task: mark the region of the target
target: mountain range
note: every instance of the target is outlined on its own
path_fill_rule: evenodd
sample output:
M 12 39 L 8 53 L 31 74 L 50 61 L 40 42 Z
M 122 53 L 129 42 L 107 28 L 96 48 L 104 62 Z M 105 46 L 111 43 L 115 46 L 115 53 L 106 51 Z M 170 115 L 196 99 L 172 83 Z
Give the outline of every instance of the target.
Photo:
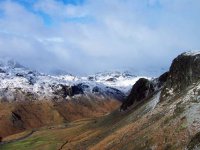
M 92 75 L 84 77 L 80 77 L 69 74 L 61 75 L 49 75 L 37 72 L 23 66 L 17 62 L 11 59 L 5 60 L 7 59 L 0 59 L 0 99 L 4 101 L 8 100 L 11 101 L 22 101 L 26 99 L 26 93 L 29 97 L 32 96 L 32 99 L 42 100 L 46 99 L 50 99 L 54 100 L 59 99 L 66 99 L 74 96 L 87 95 L 95 95 L 107 97 L 114 98 L 118 100 L 123 100 L 128 93 L 131 87 L 140 77 L 133 75 L 128 72 L 107 72 L 99 73 Z
M 31 71 L 14 62 L 9 62 L 5 65 L 1 65 L 1 86 L 0 127 L 1 143 L 0 148 L 5 149 L 56 149 L 60 150 L 62 149 L 117 150 L 192 150 L 196 150 L 200 149 L 200 52 L 185 52 L 176 57 L 173 61 L 168 71 L 156 78 L 137 77 L 128 73 L 112 72 L 100 73 L 86 77 L 76 77 L 71 75 L 59 76 L 51 76 Z

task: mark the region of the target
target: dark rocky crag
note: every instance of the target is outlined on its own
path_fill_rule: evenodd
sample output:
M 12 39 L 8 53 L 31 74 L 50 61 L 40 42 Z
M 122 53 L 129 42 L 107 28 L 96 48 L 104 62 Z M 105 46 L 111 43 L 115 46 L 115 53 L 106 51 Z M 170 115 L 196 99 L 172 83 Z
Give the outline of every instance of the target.
M 173 93 L 179 94 L 186 90 L 190 85 L 197 83 L 200 79 L 200 54 L 187 53 L 183 53 L 173 60 L 172 64 L 169 71 L 169 76 L 166 83 L 165 88 L 163 88 L 161 96 L 161 100 L 163 100 L 168 97 L 173 95 Z
M 186 53 L 183 53 L 173 60 L 173 62 L 170 68 L 168 81 L 167 82 L 167 86 L 168 88 L 172 88 L 175 90 L 183 90 L 191 84 L 197 82 L 200 78 L 200 54 L 194 55 L 190 55 Z
M 166 81 L 168 76 L 168 72 L 165 73 L 160 76 L 160 77 L 153 80 L 149 80 L 144 78 L 141 78 L 134 84 L 130 93 L 126 99 L 122 104 L 120 109 L 122 110 L 126 110 L 129 107 L 133 105 L 134 106 L 138 104 L 139 103 L 141 103 L 157 92 L 162 88 Z
M 122 110 L 125 110 L 130 106 L 138 102 L 139 102 L 144 99 L 148 96 L 154 92 L 154 90 L 152 82 L 147 79 L 143 78 L 140 79 L 136 82 L 132 88 L 131 92 L 129 96 L 127 98 L 123 103 L 121 107 Z
M 172 95 L 174 96 L 173 92 L 174 93 L 178 94 L 185 90 L 189 86 L 193 84 L 194 84 L 200 80 L 200 53 L 195 54 L 188 52 L 187 53 L 183 53 L 173 60 L 172 64 L 168 72 L 165 73 L 158 78 L 153 80 L 144 79 L 142 78 L 137 81 L 133 87 L 130 94 L 126 99 L 121 106 L 122 111 L 127 109 L 127 108 L 144 100 L 147 99 L 157 91 L 161 90 L 161 95 L 160 99 L 161 101 L 165 99 L 169 96 Z

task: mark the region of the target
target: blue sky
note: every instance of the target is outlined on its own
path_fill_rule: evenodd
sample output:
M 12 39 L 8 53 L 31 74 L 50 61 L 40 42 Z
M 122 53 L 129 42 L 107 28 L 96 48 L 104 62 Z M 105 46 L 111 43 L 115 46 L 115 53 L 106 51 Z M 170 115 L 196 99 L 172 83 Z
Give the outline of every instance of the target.
M 31 12 L 40 17 L 43 19 L 45 25 L 47 26 L 51 26 L 56 25 L 56 23 L 52 17 L 46 13 L 44 12 L 46 11 L 36 10 L 34 9 L 34 5 L 38 3 L 38 0 L 13 0 L 13 2 L 15 2 L 23 6 L 26 10 Z M 62 4 L 65 5 L 76 5 L 74 6 L 83 5 L 85 1 L 86 0 L 56 0 L 56 2 L 60 3 L 62 6 Z M 65 17 L 67 18 L 63 18 L 68 22 L 82 22 L 86 21 L 86 22 L 91 18 L 85 17 L 69 17 L 71 18 Z M 47 2 L 48 4 L 48 1 Z
M 138 74 L 157 75 L 161 72 L 168 69 L 173 58 L 184 51 L 200 49 L 200 32 L 199 28 L 200 24 L 200 0 L 194 0 L 192 1 L 186 0 L 108 0 L 18 0 L 2 0 L 0 3 L 0 52 L 2 57 L 11 57 L 19 61 L 29 67 L 45 72 L 51 72 L 58 69 L 75 74 L 90 74 L 96 72 L 108 70 L 129 70 Z

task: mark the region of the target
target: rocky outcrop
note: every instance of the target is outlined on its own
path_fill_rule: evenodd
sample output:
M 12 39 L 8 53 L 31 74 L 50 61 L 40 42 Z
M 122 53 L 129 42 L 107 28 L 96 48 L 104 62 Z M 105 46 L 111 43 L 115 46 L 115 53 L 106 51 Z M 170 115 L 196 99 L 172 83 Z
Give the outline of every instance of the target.
M 137 102 L 142 101 L 152 95 L 155 91 L 162 90 L 161 92 L 160 101 L 164 100 L 168 97 L 173 95 L 174 96 L 178 94 L 183 93 L 190 85 L 195 84 L 200 80 L 200 53 L 197 53 L 187 52 L 180 55 L 176 58 L 174 59 L 170 68 L 169 70 L 170 71 L 165 73 L 158 78 L 151 81 L 150 81 L 146 79 L 139 79 L 133 87 L 130 94 L 124 102 L 121 107 L 121 109 L 125 110 L 130 106 L 134 104 L 137 104 Z
M 81 85 L 83 84 L 79 84 L 77 85 L 71 86 L 71 90 L 72 92 L 70 96 L 72 96 L 80 94 L 84 94 L 84 86 Z
M 160 76 L 157 80 L 158 80 L 157 84 L 158 88 L 161 88 L 166 82 L 168 78 L 169 74 L 169 72 L 166 72 Z
M 152 82 L 147 79 L 143 78 L 142 78 L 138 80 L 134 85 L 129 96 L 127 98 L 123 103 L 121 107 L 122 110 L 126 110 L 128 107 L 141 101 L 150 95 L 154 92 L 154 88 Z
M 187 52 L 180 55 L 176 58 L 173 61 L 169 71 L 169 76 L 166 83 L 165 88 L 164 87 L 161 96 L 161 98 L 164 99 L 169 96 L 172 95 L 174 95 L 174 93 L 179 94 L 185 90 L 186 90 L 186 88 L 193 84 L 196 84 L 197 81 L 200 80 L 200 53 L 197 53 Z
M 121 110 L 125 110 L 129 107 L 133 105 L 133 106 L 138 104 L 138 103 L 142 102 L 146 99 L 147 99 L 162 88 L 166 82 L 168 78 L 169 73 L 167 72 L 163 74 L 160 77 L 153 80 L 149 80 L 144 78 L 140 78 L 133 86 L 131 91 L 129 95 L 126 99 L 121 106 Z
M 81 87 L 83 86 L 79 84 L 77 85 L 69 86 L 61 84 L 60 84 L 56 86 L 53 86 L 52 89 L 54 90 L 53 94 L 57 95 L 57 96 L 65 99 L 68 95 L 70 97 L 80 94 L 84 94 L 83 88 L 85 87 Z
M 169 88 L 173 88 L 175 90 L 182 90 L 184 89 L 191 84 L 197 82 L 200 78 L 200 54 L 193 55 L 192 53 L 183 53 L 173 60 L 173 62 L 170 68 L 168 82 L 167 80 L 167 84 Z
M 200 80 L 200 53 L 196 53 L 188 52 L 180 55 L 176 58 L 174 59 L 170 68 L 169 70 L 170 71 L 165 73 L 158 78 L 153 81 L 149 81 L 144 79 L 141 79 L 134 85 L 130 94 L 124 103 L 123 103 L 121 108 L 124 110 L 128 107 L 134 104 L 135 102 L 143 100 L 152 94 L 152 92 L 153 92 L 162 88 L 161 97 L 160 99 L 162 100 L 169 96 L 174 95 L 174 93 L 178 94 L 185 90 L 186 88 Z
M 13 112 L 12 111 L 11 116 L 10 118 L 14 127 L 22 129 L 25 128 L 23 126 L 23 122 L 21 116 L 15 112 Z

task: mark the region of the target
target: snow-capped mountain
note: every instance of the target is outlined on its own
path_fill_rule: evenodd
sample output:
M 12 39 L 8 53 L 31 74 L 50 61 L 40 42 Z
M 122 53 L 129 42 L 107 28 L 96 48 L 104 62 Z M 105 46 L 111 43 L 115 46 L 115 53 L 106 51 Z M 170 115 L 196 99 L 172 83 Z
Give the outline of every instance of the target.
M 97 74 L 84 77 L 80 77 L 69 74 L 65 75 L 48 75 L 34 71 L 28 68 L 27 68 L 15 61 L 10 59 L 0 59 L 0 99 L 13 101 L 14 100 L 25 100 L 30 97 L 34 100 L 39 99 L 39 100 L 48 99 L 58 99 L 62 98 L 64 99 L 79 95 L 94 95 L 113 98 L 120 100 L 123 100 L 128 93 L 132 86 L 140 77 L 135 76 L 127 72 L 111 72 L 97 73 Z
M 146 78 L 148 77 L 140 76 L 136 76 L 127 71 L 123 72 L 115 71 L 111 72 L 106 72 L 98 73 L 94 75 L 92 75 L 88 77 L 88 80 L 97 82 L 98 83 L 102 83 L 107 86 L 112 87 L 124 92 L 124 93 L 128 94 L 128 93 L 131 88 L 135 83 L 135 82 L 141 78 Z

